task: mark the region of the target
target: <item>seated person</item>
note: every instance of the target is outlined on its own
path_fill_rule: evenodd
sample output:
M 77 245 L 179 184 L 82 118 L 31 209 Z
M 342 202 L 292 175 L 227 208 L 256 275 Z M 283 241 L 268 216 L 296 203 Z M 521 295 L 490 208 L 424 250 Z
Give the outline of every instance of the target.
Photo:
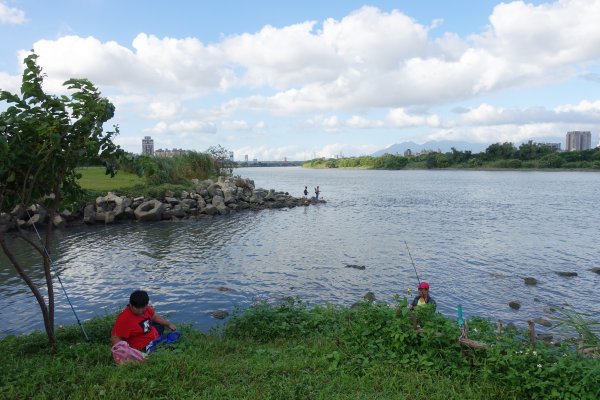
M 419 306 L 428 305 L 432 306 L 435 312 L 436 307 L 436 303 L 434 299 L 429 295 L 429 289 L 430 287 L 428 282 L 421 282 L 417 288 L 419 291 L 419 295 L 415 297 L 412 303 L 408 307 L 410 310 L 414 309 Z
M 149 298 L 147 292 L 140 290 L 136 290 L 130 296 L 129 304 L 125 308 L 118 316 L 113 327 L 111 341 L 113 346 L 120 341 L 126 341 L 131 347 L 141 351 L 146 351 L 154 340 L 159 338 L 166 326 L 172 331 L 176 331 L 176 327 L 166 319 L 156 314 L 152 308 L 148 306 Z

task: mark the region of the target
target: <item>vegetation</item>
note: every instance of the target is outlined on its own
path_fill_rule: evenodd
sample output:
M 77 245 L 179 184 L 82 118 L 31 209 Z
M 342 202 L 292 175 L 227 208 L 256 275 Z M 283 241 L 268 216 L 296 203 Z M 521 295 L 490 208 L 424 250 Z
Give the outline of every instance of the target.
M 517 148 L 510 142 L 492 144 L 483 152 L 474 155 L 469 151 L 459 151 L 453 148 L 451 152 L 444 153 L 432 151 L 423 152 L 417 155 L 406 156 L 389 154 L 377 157 L 367 156 L 332 159 L 315 159 L 304 163 L 303 167 L 314 168 L 352 168 L 375 169 L 439 169 L 443 168 L 512 169 L 593 169 L 600 170 L 600 148 L 582 151 L 558 152 L 543 144 L 531 142 L 522 144 Z
M 182 155 L 170 157 L 153 157 L 142 155 L 127 154 L 121 161 L 118 169 L 126 172 L 133 173 L 145 178 L 145 184 L 152 186 L 167 184 L 189 184 L 190 179 L 206 179 L 210 177 L 214 178 L 219 175 L 219 164 L 211 154 L 188 151 Z
M 103 160 L 108 174 L 115 175 L 114 162 L 123 152 L 111 141 L 118 133 L 118 128 L 110 132 L 103 131 L 103 124 L 113 117 L 115 108 L 87 79 L 70 79 L 63 84 L 74 93 L 70 96 L 52 96 L 43 91 L 43 73 L 37 62 L 37 55 L 32 53 L 24 59 L 25 68 L 23 74 L 20 96 L 6 91 L 0 91 L 0 100 L 9 105 L 0 115 L 0 212 L 9 212 L 19 208 L 23 211 L 32 204 L 42 204 L 47 211 L 51 220 L 59 207 L 76 204 L 83 194 L 78 179 L 77 167 L 91 160 Z M 44 242 L 38 244 L 19 234 L 43 260 L 43 265 L 47 298 L 43 296 L 39 285 L 26 273 L 17 257 L 11 251 L 3 233 L 0 233 L 0 246 L 19 275 L 27 285 L 39 304 L 49 342 L 54 344 L 54 295 L 50 261 L 47 250 L 51 229 L 51 224 Z
M 582 357 L 566 343 L 558 347 L 541 344 L 532 350 L 520 331 L 497 335 L 491 323 L 479 317 L 468 322 L 474 339 L 495 344 L 486 350 L 461 349 L 457 343 L 458 329 L 454 322 L 428 310 L 417 313 L 421 331 L 415 331 L 407 311 L 399 313 L 385 305 L 365 301 L 350 309 L 332 306 L 307 307 L 303 302 L 291 300 L 277 305 L 261 303 L 233 316 L 223 327 L 207 335 L 184 325 L 180 342 L 159 349 L 142 364 L 117 366 L 111 358 L 109 338 L 114 316 L 99 317 L 85 323 L 92 340 L 86 344 L 75 326 L 58 329 L 56 354 L 50 355 L 40 334 L 18 337 L 10 336 L 0 340 L 0 347 L 6 372 L 0 379 L 0 397 L 4 399 L 39 398 L 75 398 L 136 399 L 140 398 L 257 399 L 387 399 L 410 398 L 446 399 L 596 399 L 600 394 L 600 363 L 596 360 Z

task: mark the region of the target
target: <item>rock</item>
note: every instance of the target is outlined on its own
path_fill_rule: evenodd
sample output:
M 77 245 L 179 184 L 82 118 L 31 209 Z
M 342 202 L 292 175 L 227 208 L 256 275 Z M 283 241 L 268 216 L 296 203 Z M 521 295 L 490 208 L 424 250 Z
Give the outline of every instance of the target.
M 600 267 L 593 267 L 595 268 L 591 268 L 590 271 L 595 273 L 600 274 Z
M 535 323 L 543 326 L 548 327 L 552 326 L 552 322 L 545 318 L 540 317 L 535 319 L 534 320 Z
M 537 339 L 549 344 L 552 343 L 553 339 L 553 335 L 548 333 L 539 333 L 536 335 Z
M 10 215 L 14 217 L 16 218 L 14 219 L 25 219 L 27 215 L 27 211 L 26 208 L 21 205 L 17 205 L 11 212 Z
M 521 306 L 519 302 L 517 301 L 510 301 L 508 304 L 510 308 L 517 310 L 520 309 Z
M 15 223 L 10 214 L 6 213 L 0 213 L 0 233 L 8 232 L 9 230 L 13 229 L 16 224 Z
M 153 199 L 140 204 L 135 210 L 134 213 L 136 217 L 139 221 L 157 221 L 161 220 L 164 207 L 163 203 L 157 200 Z
M 53 226 L 60 229 L 65 227 L 66 225 L 66 220 L 60 215 L 55 215 L 52 220 Z
M 225 319 L 229 314 L 227 311 L 223 310 L 218 310 L 210 312 L 210 314 L 213 318 L 220 319 Z
M 165 197 L 165 202 L 170 204 L 172 205 L 176 205 L 180 203 L 178 199 L 174 197 Z
M 363 297 L 364 300 L 369 301 L 371 302 L 376 301 L 375 295 L 374 293 L 369 291 Z
M 212 198 L 212 204 L 218 211 L 221 215 L 225 215 L 228 214 L 230 209 L 226 206 L 223 197 L 217 195 Z
M 536 285 L 538 282 L 535 278 L 531 277 L 528 277 L 524 278 L 524 283 L 527 285 Z
M 84 209 L 83 216 L 83 222 L 86 224 L 93 224 L 95 221 L 96 214 L 95 212 L 95 208 L 93 204 L 87 204 Z
M 220 287 L 218 287 L 217 290 L 221 292 L 234 292 L 235 290 L 222 286 Z
M 344 266 L 347 268 L 351 268 L 361 270 L 365 270 L 366 268 L 367 267 L 363 265 L 347 264 Z
M 575 272 L 563 271 L 558 271 L 560 272 L 556 272 L 559 276 L 566 277 L 572 277 L 577 276 L 579 275 Z

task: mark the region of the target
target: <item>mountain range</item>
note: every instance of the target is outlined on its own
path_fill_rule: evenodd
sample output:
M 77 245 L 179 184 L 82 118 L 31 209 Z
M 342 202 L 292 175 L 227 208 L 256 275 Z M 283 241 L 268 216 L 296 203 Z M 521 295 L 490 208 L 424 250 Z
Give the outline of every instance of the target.
M 375 152 L 370 155 L 375 156 L 380 156 L 386 154 L 398 154 L 403 155 L 406 150 L 410 149 L 413 154 L 428 150 L 437 151 L 444 153 L 452 151 L 452 147 L 459 151 L 470 151 L 474 154 L 483 151 L 493 143 L 478 143 L 462 141 L 455 141 L 444 140 L 440 141 L 429 141 L 422 144 L 418 144 L 411 141 L 394 144 L 384 149 Z M 545 143 L 549 142 L 556 143 L 561 143 L 561 148 L 564 148 L 564 140 L 556 137 L 545 137 L 532 139 L 535 143 Z M 512 143 L 518 148 L 522 143 Z

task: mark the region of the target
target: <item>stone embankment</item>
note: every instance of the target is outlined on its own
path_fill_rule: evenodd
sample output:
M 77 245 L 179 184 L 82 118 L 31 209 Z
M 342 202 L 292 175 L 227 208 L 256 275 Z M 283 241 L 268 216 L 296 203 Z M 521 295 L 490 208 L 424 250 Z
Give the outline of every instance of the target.
M 89 203 L 75 214 L 63 210 L 50 221 L 47 211 L 38 205 L 27 208 L 17 207 L 10 213 L 0 213 L 0 233 L 18 228 L 27 228 L 51 223 L 59 229 L 69 225 L 88 224 L 112 224 L 116 222 L 126 220 L 149 221 L 189 219 L 228 214 L 241 210 L 256 210 L 278 208 L 290 208 L 326 202 L 322 200 L 295 198 L 286 192 L 256 188 L 253 180 L 236 177 L 220 177 L 217 182 L 192 180 L 195 187 L 191 192 L 183 191 L 179 193 L 167 192 L 162 199 L 138 197 L 132 198 L 117 195 L 111 192 L 96 199 L 95 203 Z

